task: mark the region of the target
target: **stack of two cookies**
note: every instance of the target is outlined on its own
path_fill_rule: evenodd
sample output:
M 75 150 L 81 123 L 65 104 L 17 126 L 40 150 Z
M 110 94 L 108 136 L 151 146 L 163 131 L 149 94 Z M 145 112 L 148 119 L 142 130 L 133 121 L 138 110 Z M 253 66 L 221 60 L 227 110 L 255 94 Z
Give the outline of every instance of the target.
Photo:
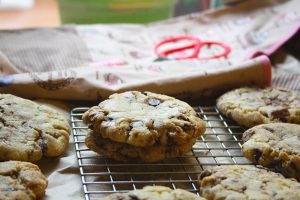
M 196 112 L 186 103 L 165 95 L 161 95 L 149 92 L 143 92 L 131 91 L 123 93 L 111 95 L 108 99 L 102 102 L 97 106 L 90 108 L 83 116 L 83 120 L 88 126 L 91 129 L 86 138 L 86 145 L 91 149 L 105 156 L 118 161 L 136 161 L 153 162 L 169 158 L 180 156 L 189 151 L 190 151 L 197 138 L 205 132 L 205 123 L 198 117 Z
M 136 92 L 124 92 L 126 93 L 112 95 L 109 99 L 90 109 L 83 115 L 83 120 L 91 129 L 86 138 L 86 143 L 89 148 L 105 156 L 121 161 L 140 160 L 148 162 L 161 160 L 162 159 L 181 155 L 191 149 L 197 137 L 204 133 L 205 126 L 202 120 L 198 118 L 194 110 L 185 103 L 164 95 L 160 95 L 148 92 L 144 93 Z M 147 186 L 142 189 L 125 193 L 118 193 L 110 195 L 104 198 L 108 200 L 129 199 L 141 199 L 145 200 L 166 199 L 206 199 L 210 200 L 225 199 L 295 199 L 300 199 L 300 184 L 294 180 L 284 178 L 281 174 L 277 173 L 253 166 L 223 166 L 203 171 L 199 177 L 200 193 L 202 197 L 197 196 L 181 189 L 173 190 L 169 188 L 161 186 Z M 222 108 L 221 98 L 218 103 L 219 109 L 226 114 Z M 230 111 L 229 117 L 241 115 Z M 230 103 L 229 108 L 235 109 L 236 105 Z M 236 112 L 247 112 L 237 109 Z M 250 116 L 256 115 L 252 112 Z
M 43 197 L 48 183 L 46 178 L 42 173 L 38 166 L 32 163 L 40 160 L 43 156 L 50 157 L 56 157 L 63 154 L 66 150 L 68 145 L 69 139 L 70 128 L 68 123 L 64 116 L 51 108 L 8 94 L 0 94 L 0 160 L 3 162 L 0 162 L 0 199 L 6 200 L 21 199 L 39 199 Z
M 88 126 L 90 130 L 86 138 L 85 142 L 88 147 L 104 156 L 119 161 L 134 161 L 153 162 L 175 157 L 180 156 L 191 150 L 197 138 L 205 132 L 205 123 L 198 117 L 196 112 L 186 103 L 168 96 L 147 92 L 130 91 L 123 93 L 111 95 L 108 99 L 89 109 L 83 116 L 83 120 Z M 142 189 L 126 193 L 110 195 L 104 198 L 108 200 L 129 199 L 142 199 L 146 200 L 171 199 L 185 200 L 186 199 L 201 200 L 203 198 L 184 190 L 179 189 L 173 190 L 167 187 L 161 186 L 147 186 Z

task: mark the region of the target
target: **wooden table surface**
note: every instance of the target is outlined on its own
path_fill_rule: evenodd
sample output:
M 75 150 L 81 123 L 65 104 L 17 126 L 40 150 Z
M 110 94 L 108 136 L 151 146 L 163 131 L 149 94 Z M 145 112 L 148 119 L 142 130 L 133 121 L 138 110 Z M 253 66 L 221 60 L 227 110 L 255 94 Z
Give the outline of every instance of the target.
M 60 26 L 61 24 L 59 11 L 58 4 L 56 0 L 35 0 L 35 4 L 33 8 L 24 10 L 4 11 L 0 10 L 0 29 L 14 29 L 23 28 L 44 27 L 53 27 Z

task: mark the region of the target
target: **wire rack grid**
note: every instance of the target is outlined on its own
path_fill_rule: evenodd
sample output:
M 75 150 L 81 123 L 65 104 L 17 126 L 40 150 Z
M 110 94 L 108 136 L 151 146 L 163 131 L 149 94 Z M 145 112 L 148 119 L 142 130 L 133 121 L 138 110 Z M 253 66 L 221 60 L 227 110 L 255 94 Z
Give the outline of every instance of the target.
M 174 189 L 179 188 L 187 190 L 198 194 L 199 190 L 197 179 L 198 175 L 204 170 L 219 165 L 248 165 L 253 164 L 242 156 L 241 149 L 241 137 L 244 129 L 232 121 L 221 115 L 216 107 L 213 106 L 207 107 L 198 106 L 194 108 L 206 123 L 206 133 L 198 139 L 190 152 L 183 156 L 164 160 L 160 162 L 150 163 L 135 162 L 127 163 L 117 162 L 96 153 L 87 148 L 84 142 L 88 129 L 81 119 L 84 112 L 87 111 L 88 107 L 75 108 L 71 112 L 72 129 L 78 162 L 84 194 L 86 200 L 98 199 L 114 192 L 127 192 L 131 190 L 139 189 L 147 185 L 163 185 Z

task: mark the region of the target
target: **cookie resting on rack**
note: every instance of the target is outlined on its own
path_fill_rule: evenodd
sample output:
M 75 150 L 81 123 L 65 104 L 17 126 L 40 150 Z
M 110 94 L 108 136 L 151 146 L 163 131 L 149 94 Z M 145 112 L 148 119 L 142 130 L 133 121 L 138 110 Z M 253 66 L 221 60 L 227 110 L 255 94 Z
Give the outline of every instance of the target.
M 147 162 L 152 162 L 161 160 L 167 158 L 180 156 L 189 151 L 190 151 L 197 138 L 203 134 L 205 130 L 205 124 L 203 120 L 199 118 L 193 108 L 186 103 L 169 96 L 146 92 L 129 91 L 123 93 L 110 95 L 109 99 L 102 102 L 97 106 L 90 108 L 83 116 L 83 120 L 91 130 L 86 138 L 86 145 L 91 149 L 103 155 L 120 161 L 139 160 Z
M 46 178 L 41 172 L 38 166 L 28 162 L 14 161 L 7 161 L 3 162 L 0 162 L 0 200 L 31 200 L 40 199 L 44 196 L 46 187 L 48 183 Z
M 249 165 L 248 166 L 244 165 L 237 166 L 236 164 L 232 166 L 228 166 L 216 167 L 209 170 L 205 170 L 199 175 L 200 195 L 209 200 L 217 200 L 221 199 L 232 200 L 247 200 L 251 199 L 260 200 L 300 200 L 300 184 L 294 179 L 290 179 L 284 178 L 281 174 L 266 170 L 266 169 L 253 166 Z
M 284 122 L 300 124 L 300 92 L 276 88 L 240 88 L 228 92 L 223 95 L 217 99 L 217 107 L 221 113 L 237 122 L 242 125 L 248 127 L 252 127 L 256 125 L 269 123 L 274 122 Z
M 296 124 L 282 123 L 270 123 L 256 126 L 248 130 L 243 133 L 243 138 L 244 143 L 242 147 L 242 151 L 244 156 L 256 164 L 259 164 L 263 166 L 268 167 L 275 168 L 287 177 L 295 178 L 300 182 L 300 125 Z
M 28 161 L 33 162 L 39 160 L 42 156 L 51 157 L 55 157 L 64 153 L 68 147 L 70 127 L 67 121 L 62 114 L 50 108 L 25 99 L 8 94 L 0 94 L 0 160 L 11 160 Z
M 142 189 L 130 191 L 127 193 L 117 193 L 106 196 L 103 200 L 155 200 L 205 200 L 204 198 L 197 196 L 197 195 L 182 189 L 177 189 L 173 190 L 168 187 L 162 186 L 146 186 Z

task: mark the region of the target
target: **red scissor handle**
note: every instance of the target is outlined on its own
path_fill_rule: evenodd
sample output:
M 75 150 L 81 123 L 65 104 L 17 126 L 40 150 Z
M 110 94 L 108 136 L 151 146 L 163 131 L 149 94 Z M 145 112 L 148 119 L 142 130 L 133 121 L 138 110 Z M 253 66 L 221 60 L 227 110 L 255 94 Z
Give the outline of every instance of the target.
M 231 48 L 226 44 L 222 42 L 214 41 L 203 41 L 205 42 L 201 42 L 201 44 L 200 48 L 204 47 L 202 46 L 213 45 L 217 45 L 223 47 L 224 51 L 219 54 L 208 57 L 200 57 L 197 59 L 201 60 L 216 59 L 218 58 L 227 56 L 231 51 Z
M 192 53 L 192 54 L 185 56 L 178 56 L 174 58 L 177 59 L 182 59 L 197 58 L 201 46 L 201 42 L 199 38 L 193 36 L 183 35 L 178 35 L 180 36 L 176 36 L 168 38 L 156 44 L 154 50 L 157 56 L 165 58 L 170 54 L 176 52 L 182 51 L 184 50 L 193 48 L 194 50 Z M 162 45 L 173 42 L 179 41 L 182 40 L 190 40 L 194 42 L 191 44 L 187 44 L 183 46 L 171 48 L 166 50 L 160 51 L 158 50 Z
M 154 52 L 160 57 L 165 58 L 170 54 L 177 52 L 178 52 L 189 49 L 193 49 L 193 51 L 190 55 L 182 56 L 183 55 L 178 56 L 174 56 L 174 58 L 179 60 L 184 59 L 196 58 L 200 60 L 215 59 L 226 56 L 231 52 L 231 48 L 229 46 L 222 42 L 214 41 L 201 41 L 198 37 L 187 35 L 178 35 L 180 36 L 176 36 L 168 38 L 162 41 L 155 45 Z M 199 55 L 200 50 L 203 46 L 207 46 L 208 45 L 218 45 L 222 47 L 223 47 L 224 51 L 219 54 L 208 57 L 201 58 Z M 160 51 L 159 50 L 160 47 L 168 43 L 180 41 L 181 40 L 189 40 L 193 41 L 193 43 L 184 45 L 183 46 L 175 47 L 168 49 Z

